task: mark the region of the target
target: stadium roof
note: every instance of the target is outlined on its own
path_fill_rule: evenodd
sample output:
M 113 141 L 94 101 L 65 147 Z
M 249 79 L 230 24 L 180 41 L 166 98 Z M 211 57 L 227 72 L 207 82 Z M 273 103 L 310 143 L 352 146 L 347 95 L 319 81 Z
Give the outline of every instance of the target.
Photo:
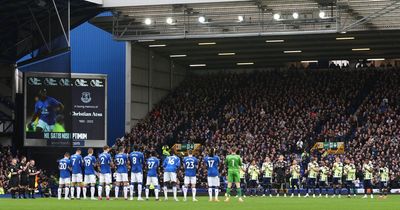
M 15 63 L 18 59 L 35 50 L 41 48 L 45 49 L 40 54 L 51 54 L 53 50 L 58 48 L 51 42 L 63 34 L 54 4 L 58 8 L 59 15 L 65 26 L 67 25 L 68 7 L 68 0 L 62 0 L 2 0 L 0 8 L 0 63 Z M 96 4 L 81 0 L 70 0 L 71 29 L 76 26 L 93 17 L 103 10 Z
M 294 0 L 290 1 L 274 0 L 254 0 L 225 2 L 201 3 L 161 4 L 164 0 L 153 0 L 143 4 L 149 4 L 153 2 L 160 2 L 161 5 L 152 5 L 138 6 L 137 0 L 118 1 L 114 2 L 126 2 L 122 4 L 115 3 L 115 8 L 110 8 L 114 13 L 114 17 L 104 18 L 96 18 L 91 22 L 108 31 L 112 31 L 116 39 L 125 40 L 134 40 L 146 38 L 159 39 L 200 38 L 217 36 L 232 37 L 302 33 L 306 32 L 310 33 L 355 31 L 400 29 L 400 0 Z M 171 0 L 171 2 L 190 2 L 182 0 Z M 104 0 L 105 4 L 112 0 Z
M 317 34 L 289 35 L 244 37 L 194 39 L 140 40 L 132 43 L 151 48 L 160 54 L 171 57 L 177 62 L 189 67 L 192 64 L 206 64 L 206 68 L 217 69 L 227 69 L 237 67 L 241 67 L 246 64 L 252 67 L 261 67 L 282 66 L 283 63 L 298 61 L 309 61 L 320 60 L 318 61 L 337 60 L 391 58 L 400 58 L 400 44 L 399 40 L 400 34 L 400 30 L 390 30 L 386 31 L 369 31 L 351 32 L 344 34 L 337 33 Z M 204 65 L 192 67 L 200 70 Z M 243 63 L 239 66 L 238 63 Z
M 135 43 L 152 48 L 157 52 L 166 55 L 183 64 L 195 68 L 203 68 L 205 63 L 207 68 L 229 68 L 250 65 L 254 67 L 278 66 L 291 61 L 313 61 L 318 60 L 395 58 L 400 57 L 400 0 L 295 0 L 291 1 L 271 0 L 238 1 L 213 3 L 181 4 L 165 4 L 146 6 L 129 5 L 130 0 L 123 6 L 111 8 L 114 16 L 93 18 L 90 22 L 112 34 L 116 40 L 131 40 Z

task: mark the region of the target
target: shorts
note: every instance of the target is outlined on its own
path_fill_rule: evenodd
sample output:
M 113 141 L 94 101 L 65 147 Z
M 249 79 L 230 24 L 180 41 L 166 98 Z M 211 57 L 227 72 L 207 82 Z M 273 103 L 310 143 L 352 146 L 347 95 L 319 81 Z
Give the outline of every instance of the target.
M 277 180 L 277 184 L 285 184 L 286 183 L 285 176 L 279 176 L 275 179 Z
M 319 181 L 319 188 L 324 187 L 328 186 L 327 185 L 327 182 L 325 181 Z
M 167 182 L 177 182 L 177 174 L 174 172 L 164 172 L 164 183 Z
M 297 179 L 291 179 L 291 185 L 292 187 L 300 185 L 299 184 L 299 179 L 295 178 Z
M 141 172 L 137 173 L 133 173 L 132 171 L 131 176 L 131 183 L 142 183 L 143 181 L 143 174 Z
M 83 179 L 82 174 L 72 174 L 72 183 L 79 183 L 83 182 Z
M 44 133 L 45 132 L 52 132 L 54 128 L 54 125 L 49 125 L 45 122 L 42 120 L 40 118 L 36 127 L 38 127 L 42 129 Z
M 185 176 L 184 179 L 184 184 L 187 185 L 191 184 L 192 185 L 196 185 L 197 180 L 196 176 Z
M 245 183 L 246 185 L 246 179 L 244 178 L 240 178 L 240 183 L 244 185 Z
M 371 180 L 365 180 L 363 181 L 364 187 L 365 188 L 372 188 L 372 184 Z
M 381 181 L 380 183 L 380 187 L 383 188 L 387 188 L 388 186 L 388 181 Z
M 21 176 L 20 179 L 19 185 L 22 186 L 28 186 L 29 185 L 29 181 L 27 176 Z
M 231 171 L 229 172 L 228 170 L 228 178 L 227 176 L 228 182 L 233 183 L 240 183 L 240 175 L 238 171 Z
M 258 186 L 257 180 L 250 180 L 249 183 L 249 187 L 252 188 L 257 188 Z
M 354 185 L 353 180 L 346 180 L 346 186 L 350 188 L 352 188 Z
M 341 178 L 337 177 L 333 177 L 333 179 L 332 184 L 335 185 L 341 185 L 342 183 Z
M 111 174 L 109 173 L 105 173 L 107 174 L 100 174 L 99 179 L 99 183 L 103 184 L 103 183 L 107 184 L 111 184 L 112 183 Z
M 263 180 L 263 184 L 264 186 L 271 185 L 271 179 L 273 178 L 269 177 L 264 177 Z
M 9 187 L 12 188 L 17 188 L 19 185 L 19 177 L 17 176 L 12 176 L 10 179 L 9 183 Z
M 316 182 L 316 178 L 308 178 L 307 183 L 308 181 L 308 187 L 315 187 Z
M 59 185 L 70 185 L 71 181 L 71 178 L 69 177 L 67 178 L 59 178 Z
M 159 186 L 158 178 L 156 177 L 151 177 L 147 176 L 146 183 L 147 186 L 153 185 L 154 186 Z
M 218 176 L 214 176 L 216 177 L 207 177 L 208 185 L 208 187 L 219 187 L 220 185 L 220 181 Z
M 118 182 L 128 182 L 128 174 L 126 173 L 114 173 L 114 175 L 117 183 Z
M 29 188 L 32 189 L 36 188 L 35 183 L 36 185 L 36 177 L 35 176 L 33 177 L 29 177 Z
M 84 183 L 87 184 L 96 184 L 96 177 L 93 173 L 92 175 L 85 175 L 84 178 Z

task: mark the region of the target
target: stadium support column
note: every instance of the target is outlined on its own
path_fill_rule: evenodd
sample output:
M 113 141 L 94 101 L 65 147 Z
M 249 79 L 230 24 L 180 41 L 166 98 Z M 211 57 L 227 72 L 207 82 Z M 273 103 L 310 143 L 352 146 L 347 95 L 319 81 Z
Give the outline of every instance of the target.
M 126 42 L 125 53 L 126 57 L 125 58 L 125 104 L 125 131 L 126 133 L 130 132 L 131 126 L 131 97 L 132 85 L 131 78 L 132 66 L 131 62 L 132 56 L 131 58 L 132 50 L 131 43 L 132 42 L 128 41 Z
M 173 61 L 174 60 L 170 59 L 170 67 L 169 65 L 170 69 L 169 67 L 170 73 L 169 71 L 170 76 L 169 91 L 171 92 L 173 89 L 173 64 L 174 66 Z
M 153 78 L 152 78 L 154 63 L 153 65 L 154 56 L 153 51 L 149 49 L 148 50 L 148 63 L 149 61 L 148 70 L 148 112 L 150 112 L 152 108 L 153 104 L 153 84 Z

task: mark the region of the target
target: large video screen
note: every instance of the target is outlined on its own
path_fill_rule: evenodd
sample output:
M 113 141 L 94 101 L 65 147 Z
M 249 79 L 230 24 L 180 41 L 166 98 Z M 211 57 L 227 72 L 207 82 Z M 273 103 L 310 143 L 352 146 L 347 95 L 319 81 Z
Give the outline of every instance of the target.
M 31 146 L 90 147 L 101 147 L 106 144 L 107 128 L 107 75 L 77 74 L 41 73 L 25 73 L 25 133 L 24 146 Z

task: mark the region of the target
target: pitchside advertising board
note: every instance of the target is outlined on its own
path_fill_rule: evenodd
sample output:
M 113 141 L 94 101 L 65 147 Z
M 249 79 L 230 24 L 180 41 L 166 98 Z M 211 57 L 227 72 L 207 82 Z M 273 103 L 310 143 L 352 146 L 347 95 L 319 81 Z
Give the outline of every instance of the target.
M 53 146 L 68 147 L 72 146 L 77 147 L 101 147 L 106 144 L 107 128 L 107 79 L 106 75 L 82 74 L 37 73 L 25 73 L 25 131 L 24 146 Z

